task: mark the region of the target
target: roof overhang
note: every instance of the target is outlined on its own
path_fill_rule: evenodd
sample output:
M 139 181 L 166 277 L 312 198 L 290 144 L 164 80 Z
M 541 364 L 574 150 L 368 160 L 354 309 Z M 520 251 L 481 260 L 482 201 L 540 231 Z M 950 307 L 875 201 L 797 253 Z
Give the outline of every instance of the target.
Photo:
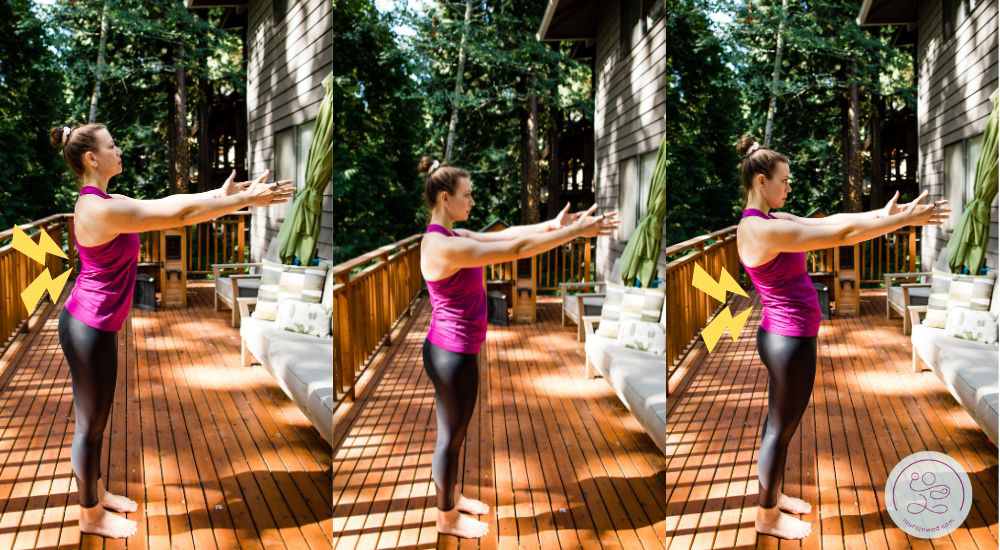
M 913 0 L 864 0 L 857 18 L 857 23 L 861 26 L 912 25 L 917 22 L 917 2 Z
M 549 0 L 539 29 L 536 36 L 541 41 L 583 41 L 595 39 L 597 30 L 597 15 L 598 2 L 591 0 Z

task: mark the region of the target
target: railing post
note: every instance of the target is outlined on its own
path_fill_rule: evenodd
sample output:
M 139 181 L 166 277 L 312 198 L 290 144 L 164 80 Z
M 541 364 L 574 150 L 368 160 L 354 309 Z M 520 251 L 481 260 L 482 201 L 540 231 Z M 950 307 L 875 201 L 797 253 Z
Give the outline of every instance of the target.
M 589 238 L 583 239 L 584 245 L 584 261 L 585 265 L 584 276 L 584 282 L 591 282 L 591 242 Z
M 908 272 L 916 272 L 916 259 L 917 255 L 916 246 L 916 228 L 910 225 L 908 239 L 909 257 L 909 268 Z
M 237 240 L 238 252 L 237 251 L 238 259 L 238 263 L 244 263 L 245 233 L 245 215 L 238 215 L 238 236 Z
M 356 401 L 356 391 L 354 382 L 356 365 L 345 365 L 341 359 L 345 357 L 349 358 L 353 356 L 353 350 L 350 345 L 351 339 L 345 336 L 345 331 L 349 328 L 344 326 L 346 321 L 343 308 L 338 306 L 335 298 L 335 306 L 338 310 L 334 327 L 341 329 L 335 332 L 335 346 L 339 339 L 340 348 L 340 355 L 335 357 L 335 369 L 339 365 L 340 377 L 339 384 L 340 388 L 348 387 L 347 394 L 352 401 Z M 343 286 L 348 302 L 350 297 L 350 275 L 348 271 L 335 276 L 335 287 L 338 283 Z
M 381 279 L 382 283 L 383 305 L 379 314 L 382 318 L 382 325 L 381 329 L 385 331 L 385 341 L 387 346 L 392 344 L 391 333 L 392 321 L 388 318 L 393 316 L 394 310 L 390 281 L 391 277 L 389 258 L 389 252 L 386 251 L 379 255 L 379 261 L 381 264 L 382 275 Z

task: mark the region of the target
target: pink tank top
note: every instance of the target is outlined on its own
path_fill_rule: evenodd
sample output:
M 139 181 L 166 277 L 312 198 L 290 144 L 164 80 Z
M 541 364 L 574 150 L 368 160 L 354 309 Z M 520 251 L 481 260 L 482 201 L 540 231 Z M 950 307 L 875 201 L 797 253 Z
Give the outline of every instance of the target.
M 91 327 L 106 331 L 119 331 L 130 311 L 135 286 L 140 245 L 139 235 L 122 233 L 107 243 L 91 247 L 80 245 L 72 235 L 79 255 L 81 268 L 70 296 L 65 305 L 66 310 L 78 320 Z M 85 186 L 80 191 L 79 195 L 94 194 L 106 199 L 112 198 L 97 187 Z
M 487 325 L 487 309 L 482 267 L 463 268 L 447 278 L 435 281 L 426 281 L 432 309 L 431 321 L 427 338 L 432 344 L 454 353 L 477 354 L 486 337 Z M 432 224 L 427 227 L 427 232 L 438 233 L 455 237 L 455 233 L 438 224 Z
M 743 266 L 754 285 L 761 301 L 763 312 L 760 326 L 767 332 L 786 336 L 811 337 L 817 336 L 821 320 L 821 312 L 817 293 L 807 272 L 805 252 L 796 253 L 782 252 L 767 263 L 754 267 Z M 754 216 L 769 219 L 776 218 L 757 209 L 744 209 L 741 218 Z

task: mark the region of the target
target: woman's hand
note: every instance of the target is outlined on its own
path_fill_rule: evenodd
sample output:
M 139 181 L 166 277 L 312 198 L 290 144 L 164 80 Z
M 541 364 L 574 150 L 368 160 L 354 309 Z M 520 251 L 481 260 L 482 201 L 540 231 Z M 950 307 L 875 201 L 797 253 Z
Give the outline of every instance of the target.
M 593 237 L 603 235 L 610 235 L 620 224 L 617 211 L 613 211 L 599 216 L 593 216 L 591 215 L 597 207 L 595 203 L 586 211 L 575 214 L 577 217 L 572 224 L 580 236 L 589 237 Z
M 920 226 L 925 225 L 941 225 L 949 218 L 951 211 L 947 200 L 939 200 L 932 204 L 921 204 L 921 202 L 929 193 L 925 190 L 913 201 L 897 208 L 901 211 L 907 221 L 908 225 Z M 894 196 L 887 208 L 892 204 L 897 197 Z
M 570 204 L 568 201 L 565 206 L 553 219 L 549 221 L 549 229 L 553 230 L 561 228 L 571 224 L 579 218 L 583 212 L 569 213 Z
M 246 194 L 248 204 L 255 206 L 267 206 L 286 202 L 291 199 L 295 190 L 291 180 L 283 180 L 278 182 L 270 183 L 264 181 L 269 172 L 267 172 L 247 187 L 242 193 Z
M 919 203 L 926 194 L 926 192 L 922 194 L 913 201 L 902 205 L 897 204 L 899 197 L 899 191 L 896 191 L 894 195 L 881 210 L 879 217 L 887 217 L 904 211 L 914 205 Z M 947 208 L 947 200 L 939 200 L 935 203 L 939 211 L 943 208 Z M 950 213 L 950 209 L 946 211 Z
M 235 168 L 219 190 L 219 196 L 223 197 L 233 195 L 245 190 L 251 185 L 251 181 L 235 182 L 236 171 Z M 255 181 L 266 181 L 270 174 L 270 170 L 268 170 Z

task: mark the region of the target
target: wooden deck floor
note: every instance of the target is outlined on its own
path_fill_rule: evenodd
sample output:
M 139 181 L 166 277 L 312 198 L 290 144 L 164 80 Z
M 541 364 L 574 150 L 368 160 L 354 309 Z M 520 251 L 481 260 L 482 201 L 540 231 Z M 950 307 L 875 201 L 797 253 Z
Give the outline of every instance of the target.
M 662 548 L 664 533 L 664 457 L 602 379 L 585 380 L 583 354 L 572 327 L 561 328 L 557 303 L 541 304 L 538 323 L 491 328 L 482 357 L 479 400 L 465 446 L 461 491 L 491 505 L 489 536 L 474 542 L 436 534 L 433 484 L 430 471 L 435 435 L 432 386 L 423 371 L 420 352 L 430 318 L 426 304 L 421 304 L 412 326 L 404 331 L 372 391 L 360 398 L 344 440 L 334 449 L 334 547 L 338 549 L 371 548 L 578 548 L 583 547 Z
M 947 548 L 970 549 L 997 548 L 997 450 L 932 372 L 912 373 L 909 337 L 902 334 L 900 319 L 884 319 L 884 293 L 864 296 L 861 316 L 825 321 L 820 331 L 817 379 L 811 403 L 790 446 L 784 491 L 814 504 L 812 514 L 802 517 L 813 524 L 813 533 L 803 541 L 781 541 L 780 548 Z M 766 404 L 766 370 L 757 357 L 754 343 L 760 305 L 756 305 L 754 315 L 735 344 L 726 336 L 713 353 L 696 366 L 689 385 L 668 403 L 667 450 L 667 546 L 671 549 L 779 547 L 776 537 L 756 536 L 753 524 L 757 494 L 756 467 L 757 439 Z M 896 527 L 884 507 L 884 484 L 889 472 L 901 458 L 922 449 L 948 453 L 964 467 L 972 481 L 974 504 L 965 524 L 947 537 L 930 541 L 912 538 Z M 730 309 L 741 312 L 748 304 L 745 300 Z
M 330 548 L 330 448 L 262 367 L 239 367 L 239 332 L 228 325 L 229 312 L 213 312 L 210 287 L 192 287 L 189 308 L 148 312 L 134 310 L 132 326 L 119 334 L 119 371 L 116 398 L 104 446 L 104 470 L 111 491 L 125 494 L 139 502 L 139 511 L 128 516 L 138 521 L 140 531 L 125 542 L 80 535 L 77 527 L 78 495 L 69 460 L 73 426 L 70 378 L 57 338 L 58 308 L 50 307 L 18 345 L 22 353 L 5 355 L 0 380 L 0 549 L 13 548 Z

